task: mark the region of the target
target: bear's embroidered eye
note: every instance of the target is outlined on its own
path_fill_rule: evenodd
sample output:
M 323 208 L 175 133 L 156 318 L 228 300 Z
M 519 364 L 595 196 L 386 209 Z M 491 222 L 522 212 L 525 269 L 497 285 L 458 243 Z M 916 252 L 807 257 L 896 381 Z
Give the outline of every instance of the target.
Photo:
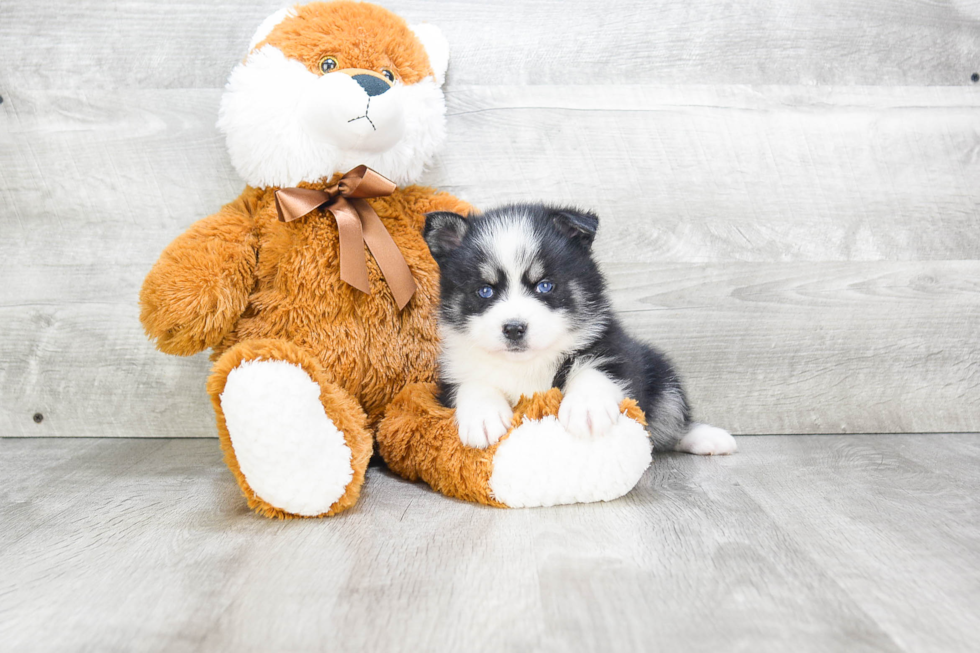
M 331 56 L 328 56 L 323 58 L 320 62 L 319 66 L 322 73 L 326 74 L 334 70 L 338 67 L 338 62 L 336 58 Z
M 494 293 L 494 291 L 492 287 L 488 285 L 484 285 L 478 289 L 477 293 L 480 297 L 484 299 L 488 299 L 492 297 Z
M 392 71 L 388 69 L 382 69 L 382 73 L 385 78 L 390 82 L 394 82 L 395 81 L 395 77 Z
M 537 285 L 535 289 L 537 293 L 544 294 L 551 292 L 554 288 L 554 284 L 550 281 L 546 280 L 541 280 Z

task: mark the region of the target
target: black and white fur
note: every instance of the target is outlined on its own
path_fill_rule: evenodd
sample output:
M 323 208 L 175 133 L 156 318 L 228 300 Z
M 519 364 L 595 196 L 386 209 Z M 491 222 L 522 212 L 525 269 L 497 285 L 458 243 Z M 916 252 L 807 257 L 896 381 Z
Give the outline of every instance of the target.
M 628 396 L 636 400 L 645 413 L 655 450 L 675 449 L 702 454 L 725 454 L 735 451 L 735 440 L 724 430 L 691 422 L 686 396 L 676 372 L 663 354 L 629 336 L 613 313 L 605 291 L 605 281 L 590 253 L 599 221 L 594 213 L 537 204 L 514 204 L 466 218 L 452 212 L 429 213 L 423 234 L 441 271 L 440 334 L 443 342 L 440 363 L 441 401 L 455 409 L 461 441 L 468 446 L 485 447 L 497 442 L 510 428 L 513 404 L 522 396 L 558 387 L 564 392 L 558 419 L 574 437 L 600 437 L 620 419 L 619 403 Z

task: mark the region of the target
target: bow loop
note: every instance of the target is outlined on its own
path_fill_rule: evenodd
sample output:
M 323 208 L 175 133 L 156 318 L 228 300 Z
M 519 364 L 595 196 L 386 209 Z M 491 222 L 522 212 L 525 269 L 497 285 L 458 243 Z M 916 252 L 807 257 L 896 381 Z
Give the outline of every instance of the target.
M 373 198 L 391 195 L 397 187 L 393 182 L 365 165 L 361 165 L 351 170 L 340 179 L 337 184 L 340 194 L 345 197 L 361 199 L 368 198 Z
M 364 245 L 368 246 L 383 274 L 400 311 L 409 302 L 417 287 L 411 272 L 401 252 L 377 214 L 365 199 L 391 195 L 396 188 L 394 182 L 362 164 L 343 175 L 337 183 L 322 190 L 294 188 L 286 188 L 275 191 L 275 200 L 279 220 L 288 223 L 303 217 L 323 206 L 333 214 L 338 226 L 340 246 L 340 274 L 342 281 L 370 295 L 370 290 Z

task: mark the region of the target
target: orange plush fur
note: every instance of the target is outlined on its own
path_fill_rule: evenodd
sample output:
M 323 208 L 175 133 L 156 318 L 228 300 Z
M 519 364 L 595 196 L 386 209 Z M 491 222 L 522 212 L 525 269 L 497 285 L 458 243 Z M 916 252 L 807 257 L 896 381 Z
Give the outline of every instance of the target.
M 393 196 L 369 200 L 402 252 L 418 284 L 416 295 L 400 313 L 373 257 L 367 257 L 372 293 L 367 296 L 339 279 L 339 242 L 336 222 L 325 210 L 288 224 L 278 221 L 272 189 L 247 188 L 243 195 L 216 214 L 197 223 L 168 246 L 147 277 L 141 293 L 141 318 L 146 330 L 163 352 L 187 356 L 211 347 L 217 364 L 209 386 L 226 455 L 230 447 L 219 400 L 226 375 L 242 360 L 283 357 L 267 355 L 270 348 L 291 353 L 285 359 L 300 365 L 335 399 L 336 409 L 327 412 L 349 441 L 351 436 L 343 424 L 367 420 L 359 428 L 374 429 L 392 398 L 408 383 L 431 381 L 435 376 L 438 342 L 435 314 L 438 303 L 438 270 L 421 235 L 425 212 L 441 210 L 467 213 L 472 208 L 460 199 L 415 185 L 396 190 Z M 248 488 L 232 454 L 227 461 L 251 506 L 266 515 L 284 517 L 289 515 L 257 498 Z M 355 477 L 357 489 L 348 503 L 332 508 L 330 514 L 354 504 L 370 453 L 370 439 L 362 461 L 355 453 Z M 321 189 L 336 180 L 300 186 Z
M 379 70 L 387 68 L 406 84 L 413 84 L 433 73 L 423 46 L 413 37 L 405 21 L 391 13 L 377 10 L 375 6 L 357 2 L 333 2 L 325 6 L 306 5 L 297 16 L 288 18 L 274 28 L 266 38 L 258 43 L 253 50 L 269 44 L 279 48 L 287 57 L 303 62 L 312 73 L 319 74 L 321 60 L 328 55 L 334 57 L 341 69 Z
M 372 294 L 362 293 L 340 280 L 338 228 L 331 214 L 323 209 L 288 224 L 278 221 L 273 188 L 247 187 L 240 197 L 194 225 L 170 244 L 147 276 L 140 295 L 142 323 L 161 351 L 186 357 L 211 347 L 216 364 L 208 385 L 227 462 L 252 508 L 265 515 L 282 518 L 295 516 L 264 501 L 252 491 L 238 465 L 219 401 L 229 372 L 243 361 L 259 359 L 282 360 L 301 367 L 321 387 L 321 403 L 351 448 L 354 479 L 341 498 L 324 515 L 341 512 L 356 502 L 372 447 L 372 433 L 393 397 L 409 383 L 433 381 L 436 369 L 437 339 L 438 270 L 421 235 L 426 211 L 470 212 L 472 207 L 452 196 L 419 186 L 398 187 L 392 196 L 368 200 L 401 250 L 419 287 L 406 309 L 399 311 L 373 256 L 366 256 Z M 273 29 L 265 40 L 316 72 L 323 55 L 337 56 L 344 68 L 389 68 L 407 84 L 432 73 L 424 49 L 400 18 L 374 5 L 340 2 L 307 5 Z M 339 175 L 300 187 L 323 188 L 335 182 Z

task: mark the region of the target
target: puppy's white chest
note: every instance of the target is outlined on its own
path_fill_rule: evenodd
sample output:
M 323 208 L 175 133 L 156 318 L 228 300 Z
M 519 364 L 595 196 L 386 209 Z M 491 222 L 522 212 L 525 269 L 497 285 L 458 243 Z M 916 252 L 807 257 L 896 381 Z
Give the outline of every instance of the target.
M 444 352 L 444 372 L 449 372 L 450 379 L 459 385 L 470 384 L 492 387 L 503 394 L 512 405 L 516 403 L 522 395 L 530 396 L 538 392 L 546 392 L 551 388 L 557 366 L 556 361 L 549 360 L 541 361 L 508 360 L 480 352 L 456 352 L 448 350 Z
M 554 363 L 543 364 L 531 362 L 527 363 L 507 366 L 511 369 L 502 369 L 496 372 L 495 385 L 505 396 L 512 405 L 517 403 L 522 395 L 529 397 L 536 393 L 548 391 L 551 387 L 555 372 L 555 367 Z

